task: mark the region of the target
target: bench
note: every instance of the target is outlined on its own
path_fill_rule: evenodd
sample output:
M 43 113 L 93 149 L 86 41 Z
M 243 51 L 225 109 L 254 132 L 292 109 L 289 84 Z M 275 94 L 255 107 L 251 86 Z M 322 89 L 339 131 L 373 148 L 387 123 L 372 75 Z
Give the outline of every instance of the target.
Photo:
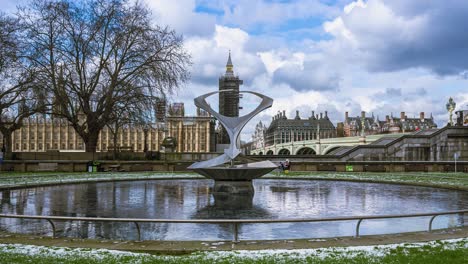
M 58 167 L 58 163 L 38 163 L 38 166 L 37 171 L 57 171 Z
M 109 165 L 108 168 L 109 168 L 108 171 L 115 171 L 113 172 L 117 171 L 120 171 L 120 167 L 122 166 L 119 165 Z

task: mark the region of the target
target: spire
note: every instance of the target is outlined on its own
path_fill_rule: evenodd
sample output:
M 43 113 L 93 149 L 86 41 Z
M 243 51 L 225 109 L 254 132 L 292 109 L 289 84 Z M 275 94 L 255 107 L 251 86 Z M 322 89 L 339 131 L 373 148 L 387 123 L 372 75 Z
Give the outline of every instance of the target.
M 229 53 L 228 60 L 226 66 L 226 75 L 231 76 L 233 76 L 234 72 L 233 74 L 233 66 L 231 58 L 231 53 L 229 49 Z

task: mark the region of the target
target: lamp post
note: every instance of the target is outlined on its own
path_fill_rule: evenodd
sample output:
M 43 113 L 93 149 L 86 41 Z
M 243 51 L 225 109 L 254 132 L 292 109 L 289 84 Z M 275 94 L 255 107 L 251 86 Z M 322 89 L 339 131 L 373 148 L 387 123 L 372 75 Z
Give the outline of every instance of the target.
M 450 97 L 449 100 L 446 105 L 446 108 L 449 113 L 449 120 L 448 124 L 449 126 L 453 126 L 453 118 L 452 120 L 453 111 L 455 110 L 456 104 L 453 99 L 454 98 Z

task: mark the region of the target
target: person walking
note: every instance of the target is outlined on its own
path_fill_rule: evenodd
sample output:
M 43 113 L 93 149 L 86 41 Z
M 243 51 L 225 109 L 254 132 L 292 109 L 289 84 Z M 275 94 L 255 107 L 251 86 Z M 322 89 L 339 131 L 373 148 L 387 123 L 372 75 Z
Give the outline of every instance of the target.
M 289 173 L 290 167 L 290 163 L 289 159 L 286 159 L 286 161 L 284 165 L 284 173 L 287 174 Z

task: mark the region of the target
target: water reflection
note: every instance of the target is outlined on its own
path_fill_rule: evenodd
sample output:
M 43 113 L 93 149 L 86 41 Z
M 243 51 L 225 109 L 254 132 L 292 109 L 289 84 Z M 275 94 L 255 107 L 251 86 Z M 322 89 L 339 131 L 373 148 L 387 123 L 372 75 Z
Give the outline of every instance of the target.
M 132 218 L 165 218 L 176 219 L 239 218 L 318 218 L 340 216 L 418 213 L 466 209 L 468 205 L 468 192 L 399 185 L 328 181 L 258 180 L 254 181 L 255 197 L 215 197 L 212 192 L 213 180 L 161 180 L 126 182 L 96 183 L 54 186 L 6 191 L 0 192 L 1 212 L 15 214 L 69 216 Z M 264 239 L 343 236 L 353 235 L 356 220 L 328 223 L 246 224 L 240 227 L 240 239 Z M 174 239 L 187 240 L 198 239 L 215 240 L 232 238 L 232 225 L 191 224 L 155 224 L 147 223 L 141 225 L 143 239 Z M 59 235 L 87 238 L 136 239 L 135 226 L 131 223 L 110 223 L 56 222 Z M 406 218 L 408 219 L 366 220 L 361 225 L 361 234 L 387 233 L 426 230 L 429 218 Z M 0 219 L 1 230 L 12 232 L 51 234 L 51 229 L 47 222 L 34 220 L 8 219 Z M 467 216 L 438 216 L 434 222 L 434 228 L 442 228 L 463 225 L 466 221 Z

